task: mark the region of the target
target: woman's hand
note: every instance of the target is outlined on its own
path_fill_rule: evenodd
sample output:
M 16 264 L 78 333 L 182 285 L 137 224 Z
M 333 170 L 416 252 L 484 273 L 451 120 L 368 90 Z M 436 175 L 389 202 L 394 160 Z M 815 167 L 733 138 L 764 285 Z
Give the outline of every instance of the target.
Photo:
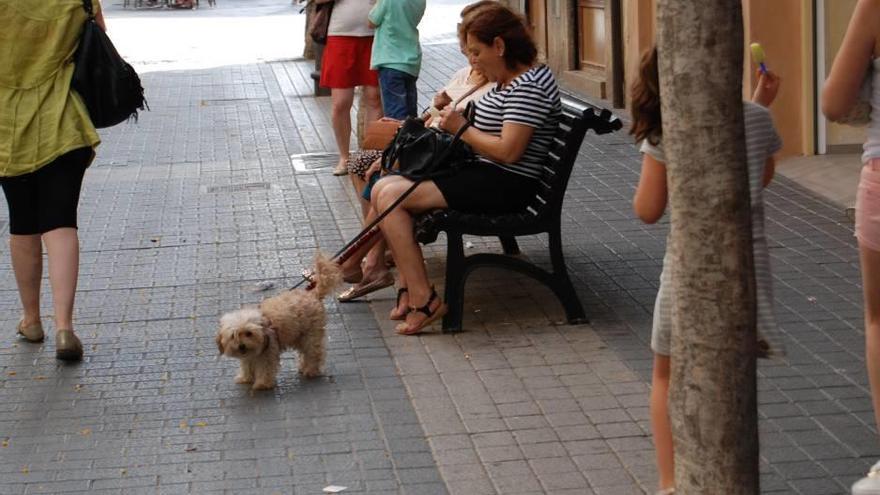
M 369 182 L 371 178 L 374 174 L 382 172 L 381 162 L 381 158 L 375 160 L 365 172 L 364 176 L 367 182 Z
M 780 76 L 769 70 L 763 72 L 759 67 L 757 74 L 758 82 L 752 98 L 752 101 L 768 108 L 776 98 L 781 82 Z
M 450 133 L 455 134 L 466 124 L 466 120 L 461 113 L 450 108 L 445 109 L 440 111 L 440 117 L 439 124 L 440 128 Z
M 442 91 L 435 94 L 435 95 L 432 101 L 432 105 L 439 110 L 444 108 L 452 102 L 451 98 L 446 91 Z

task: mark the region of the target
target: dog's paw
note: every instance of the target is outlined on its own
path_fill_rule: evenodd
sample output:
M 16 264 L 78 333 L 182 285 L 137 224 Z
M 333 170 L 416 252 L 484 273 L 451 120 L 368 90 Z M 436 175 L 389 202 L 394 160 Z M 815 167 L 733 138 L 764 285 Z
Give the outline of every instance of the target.
M 233 381 L 237 384 L 249 384 L 254 382 L 254 381 L 253 377 L 249 377 L 242 374 L 237 374 Z
M 305 367 L 301 367 L 299 370 L 300 374 L 305 378 L 315 378 L 321 376 L 321 371 L 319 368 Z
M 255 382 L 252 387 L 252 390 L 270 390 L 274 388 L 275 386 L 275 382 L 271 382 L 259 381 L 260 382 Z

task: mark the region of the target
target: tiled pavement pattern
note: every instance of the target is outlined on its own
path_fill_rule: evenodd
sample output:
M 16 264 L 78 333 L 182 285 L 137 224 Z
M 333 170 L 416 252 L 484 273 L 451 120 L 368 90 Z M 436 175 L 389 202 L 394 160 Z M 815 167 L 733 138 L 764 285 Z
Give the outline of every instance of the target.
M 8 331 L 0 341 L 0 493 L 317 493 L 329 483 L 348 486 L 346 493 L 522 493 L 621 494 L 650 492 L 655 479 L 647 418 L 650 316 L 664 248 L 666 225 L 642 226 L 629 211 L 639 157 L 626 135 L 587 139 L 569 188 L 564 225 L 569 268 L 592 321 L 590 325 L 561 326 L 561 310 L 545 288 L 501 270 L 478 272 L 468 287 L 467 333 L 406 338 L 394 335 L 385 319 L 392 292 L 381 293 L 371 305 L 329 303 L 329 349 L 327 378 L 300 382 L 287 358 L 278 391 L 252 394 L 231 382 L 236 363 L 215 359 L 214 327 L 218 313 L 263 298 L 259 282 L 290 283 L 318 245 L 332 249 L 359 226 L 346 183 L 323 170 L 296 174 L 288 155 L 332 150 L 326 100 L 311 98 L 306 63 L 280 62 L 194 71 L 144 74 L 153 109 L 138 124 L 105 131 L 99 160 L 88 173 L 81 210 L 83 262 L 76 321 L 87 346 L 87 360 L 78 366 L 59 366 L 52 357 L 53 347 L 19 344 Z M 778 318 L 787 337 L 788 355 L 782 362 L 761 363 L 762 491 L 766 493 L 840 494 L 879 454 L 863 369 L 860 294 L 855 246 L 840 209 L 779 178 L 767 194 Z M 454 44 L 426 45 L 422 103 L 461 62 Z M 2 327 L 12 329 L 19 308 L 8 264 L 2 264 Z M 547 261 L 543 238 L 520 243 L 527 257 Z M 431 273 L 442 274 L 442 241 L 428 250 Z M 473 239 L 474 249 L 498 249 L 493 240 Z

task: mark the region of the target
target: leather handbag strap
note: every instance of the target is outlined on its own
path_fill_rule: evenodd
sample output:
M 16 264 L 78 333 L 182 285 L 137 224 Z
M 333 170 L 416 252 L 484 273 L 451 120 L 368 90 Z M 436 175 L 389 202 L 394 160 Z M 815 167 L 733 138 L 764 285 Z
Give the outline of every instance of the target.
M 82 0 L 83 7 L 88 16 L 89 20 L 93 19 L 94 17 L 93 8 L 91 0 Z

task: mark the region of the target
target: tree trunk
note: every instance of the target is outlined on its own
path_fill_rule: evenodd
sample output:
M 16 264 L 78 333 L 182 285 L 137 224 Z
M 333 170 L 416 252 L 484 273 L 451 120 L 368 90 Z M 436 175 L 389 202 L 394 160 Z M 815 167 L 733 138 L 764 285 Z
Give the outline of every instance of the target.
M 748 179 L 745 151 L 742 102 L 743 30 L 740 0 L 660 0 L 658 4 L 658 40 L 663 126 L 663 144 L 667 160 L 671 223 L 672 270 L 675 299 L 671 356 L 670 414 L 675 447 L 676 485 L 678 494 L 759 494 L 759 477 L 756 384 L 756 309 Z

